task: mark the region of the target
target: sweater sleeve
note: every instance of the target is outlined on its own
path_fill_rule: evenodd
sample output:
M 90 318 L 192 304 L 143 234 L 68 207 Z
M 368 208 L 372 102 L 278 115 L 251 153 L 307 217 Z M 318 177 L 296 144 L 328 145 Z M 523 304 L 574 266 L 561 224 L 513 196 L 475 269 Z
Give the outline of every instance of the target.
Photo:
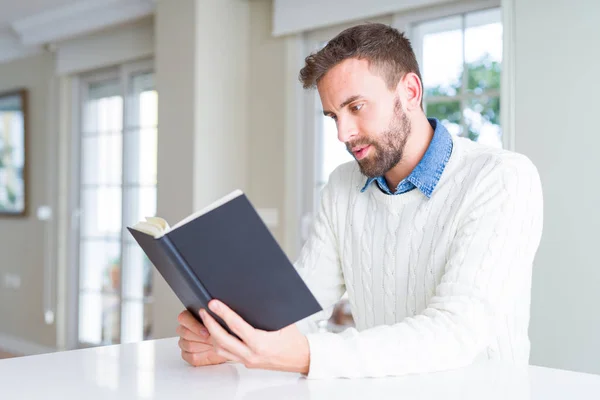
M 324 310 L 300 321 L 295 325 L 305 334 L 318 331 L 318 321 L 325 320 L 330 317 L 336 302 L 340 300 L 346 289 L 341 268 L 337 242 L 332 223 L 333 214 L 334 184 L 337 175 L 335 171 L 330 178 L 328 183 L 322 190 L 319 208 L 309 237 L 302 249 L 299 257 L 295 264 L 296 269 Z
M 427 307 L 418 315 L 407 318 L 393 325 L 378 326 L 361 332 L 351 328 L 341 334 L 321 333 L 307 335 L 310 348 L 310 370 L 307 378 L 364 377 L 396 376 L 411 373 L 421 373 L 452 369 L 468 365 L 492 342 L 495 316 L 508 313 L 515 295 L 529 289 L 533 259 L 540 241 L 542 222 L 542 190 L 537 170 L 527 158 L 517 155 L 499 162 L 474 183 L 471 195 L 461 206 L 465 211 L 457 215 L 458 221 L 457 233 L 450 245 L 445 271 Z

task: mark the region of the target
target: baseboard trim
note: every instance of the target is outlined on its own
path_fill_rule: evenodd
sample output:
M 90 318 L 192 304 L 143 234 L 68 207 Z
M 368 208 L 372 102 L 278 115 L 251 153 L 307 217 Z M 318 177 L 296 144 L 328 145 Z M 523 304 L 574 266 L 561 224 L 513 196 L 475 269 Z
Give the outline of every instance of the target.
M 26 356 L 33 355 L 56 352 L 57 350 L 54 348 L 41 345 L 15 337 L 3 334 L 0 333 L 0 350 L 12 354 L 19 356 Z

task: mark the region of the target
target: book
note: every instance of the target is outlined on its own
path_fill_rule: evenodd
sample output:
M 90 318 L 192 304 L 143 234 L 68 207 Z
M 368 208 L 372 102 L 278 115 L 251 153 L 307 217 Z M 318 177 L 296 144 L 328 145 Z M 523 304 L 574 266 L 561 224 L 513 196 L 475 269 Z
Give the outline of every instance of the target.
M 208 309 L 208 302 L 215 298 L 227 305 L 253 327 L 268 331 L 276 331 L 323 310 L 242 190 L 236 190 L 170 227 L 165 219 L 158 217 L 148 217 L 127 229 L 186 308 L 200 321 L 199 310 L 204 307 L 228 332 L 233 333 L 222 320 Z

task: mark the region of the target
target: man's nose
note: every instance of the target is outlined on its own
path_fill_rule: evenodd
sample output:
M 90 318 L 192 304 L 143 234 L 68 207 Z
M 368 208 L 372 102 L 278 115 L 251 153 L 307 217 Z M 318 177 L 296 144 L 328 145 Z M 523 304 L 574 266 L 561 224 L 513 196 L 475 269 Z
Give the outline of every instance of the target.
M 346 143 L 351 140 L 358 135 L 358 129 L 356 124 L 350 119 L 338 119 L 337 123 L 338 135 L 338 140 L 342 142 L 342 143 Z

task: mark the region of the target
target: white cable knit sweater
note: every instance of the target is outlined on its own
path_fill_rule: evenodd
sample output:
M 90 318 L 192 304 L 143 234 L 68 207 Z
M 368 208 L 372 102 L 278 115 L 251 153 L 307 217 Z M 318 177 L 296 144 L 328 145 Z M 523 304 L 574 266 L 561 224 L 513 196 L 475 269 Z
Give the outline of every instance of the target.
M 507 360 L 519 364 L 528 364 L 530 346 L 528 335 L 532 263 L 539 244 L 542 228 L 542 190 L 537 170 L 525 156 L 507 151 L 488 148 L 462 138 L 453 138 L 453 152 L 430 200 L 417 189 L 401 195 L 386 195 L 373 185 L 364 193 L 359 192 L 365 182 L 355 162 L 344 164 L 334 171 L 322 193 L 321 205 L 312 232 L 296 264 L 297 269 L 323 308 L 330 310 L 299 322 L 298 326 L 307 334 L 310 350 L 309 378 L 358 377 L 373 377 L 437 371 L 465 366 L 479 358 Z M 316 320 L 329 317 L 332 305 L 347 291 L 356 326 L 340 334 L 316 333 Z

